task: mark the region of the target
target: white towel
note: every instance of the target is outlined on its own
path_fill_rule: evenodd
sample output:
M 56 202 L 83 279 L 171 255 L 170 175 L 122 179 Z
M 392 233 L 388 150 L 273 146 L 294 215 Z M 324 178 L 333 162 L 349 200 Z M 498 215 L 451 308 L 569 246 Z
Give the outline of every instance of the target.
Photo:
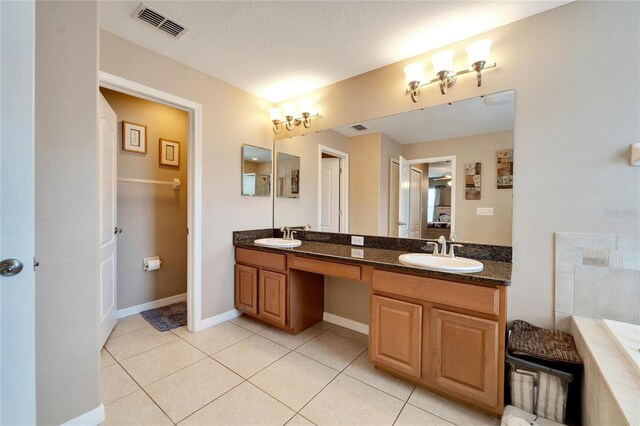
M 533 413 L 534 411 L 535 380 L 531 373 L 519 371 L 521 370 L 511 370 L 511 404 L 529 413 Z
M 538 426 L 563 426 L 559 423 L 557 423 L 547 419 L 542 418 L 534 414 L 528 413 L 522 410 L 511 405 L 507 405 L 504 410 L 502 419 L 501 426 L 507 426 L 513 418 L 517 418 L 524 419 L 529 425 Z
M 540 373 L 538 399 L 536 409 L 536 413 L 541 417 L 562 423 L 564 421 L 566 405 L 567 390 L 564 386 L 563 380 L 558 377 L 544 373 Z

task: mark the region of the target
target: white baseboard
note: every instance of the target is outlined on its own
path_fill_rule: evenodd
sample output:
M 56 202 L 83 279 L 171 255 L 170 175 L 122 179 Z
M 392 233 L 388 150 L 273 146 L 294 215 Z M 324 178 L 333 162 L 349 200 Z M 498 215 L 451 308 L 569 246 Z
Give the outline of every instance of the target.
M 217 315 L 201 320 L 199 326 L 200 324 L 199 330 L 192 330 L 195 331 L 199 331 L 211 327 L 239 316 L 243 313 L 237 309 L 233 309 L 228 311 L 221 314 Z
M 101 403 L 99 406 L 92 410 L 79 416 L 64 423 L 62 426 L 96 426 L 104 422 L 105 418 L 105 414 L 104 405 Z
M 352 330 L 368 335 L 369 333 L 369 325 L 362 323 L 330 313 L 324 311 L 323 316 L 323 320 L 334 324 L 339 325 Z
M 118 319 L 129 316 L 134 315 L 147 310 L 161 307 L 180 302 L 184 302 L 187 301 L 187 293 L 183 293 L 181 294 L 149 302 L 126 308 L 117 311 L 117 317 Z

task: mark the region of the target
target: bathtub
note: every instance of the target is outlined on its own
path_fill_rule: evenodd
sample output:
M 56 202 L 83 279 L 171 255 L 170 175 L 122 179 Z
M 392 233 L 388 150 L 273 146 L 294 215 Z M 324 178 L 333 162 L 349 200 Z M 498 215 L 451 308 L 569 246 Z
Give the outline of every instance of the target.
M 640 376 L 640 325 L 625 323 L 611 320 L 603 319 L 604 328 L 630 364 Z
M 572 316 L 571 321 L 571 329 L 578 351 L 584 362 L 584 373 L 582 389 L 582 423 L 586 426 L 619 425 L 640 425 L 640 368 L 637 355 L 640 347 L 640 326 L 612 321 Z

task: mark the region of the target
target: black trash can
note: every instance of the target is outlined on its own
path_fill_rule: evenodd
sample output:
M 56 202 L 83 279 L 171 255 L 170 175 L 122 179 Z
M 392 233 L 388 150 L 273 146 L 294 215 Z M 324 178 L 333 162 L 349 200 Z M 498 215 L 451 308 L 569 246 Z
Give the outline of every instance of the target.
M 537 327 L 518 319 L 509 332 L 505 358 L 508 367 L 506 376 L 507 382 L 506 402 L 523 410 L 559 423 L 574 425 L 581 425 L 581 387 L 583 366 L 571 335 L 558 330 L 549 330 Z

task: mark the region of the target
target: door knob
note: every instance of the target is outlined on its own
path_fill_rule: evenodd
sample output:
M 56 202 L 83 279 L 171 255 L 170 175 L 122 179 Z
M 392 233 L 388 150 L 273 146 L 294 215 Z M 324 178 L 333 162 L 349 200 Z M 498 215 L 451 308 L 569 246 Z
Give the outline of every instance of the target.
M 0 276 L 13 276 L 18 274 L 23 270 L 23 265 L 21 261 L 16 259 L 4 259 L 0 264 Z
M 121 228 L 115 227 L 114 230 L 114 234 L 121 234 L 123 231 L 123 229 Z

